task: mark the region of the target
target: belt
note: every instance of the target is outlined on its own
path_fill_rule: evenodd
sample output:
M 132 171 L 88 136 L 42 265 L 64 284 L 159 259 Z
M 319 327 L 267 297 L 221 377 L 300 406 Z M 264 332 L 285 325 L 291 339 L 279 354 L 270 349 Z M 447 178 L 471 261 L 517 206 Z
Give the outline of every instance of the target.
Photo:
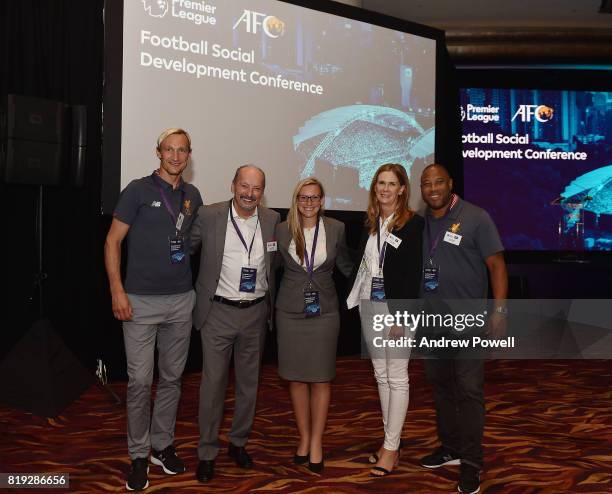
M 215 295 L 213 298 L 214 301 L 242 309 L 250 307 L 255 305 L 263 301 L 266 297 L 261 297 L 251 300 L 233 300 L 225 298 L 221 296 Z

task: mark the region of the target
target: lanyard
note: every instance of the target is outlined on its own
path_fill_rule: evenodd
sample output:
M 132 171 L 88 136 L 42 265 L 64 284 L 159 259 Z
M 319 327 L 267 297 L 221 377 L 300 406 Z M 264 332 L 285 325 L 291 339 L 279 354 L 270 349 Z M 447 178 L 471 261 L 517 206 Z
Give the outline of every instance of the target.
M 312 279 L 314 268 L 314 264 L 315 254 L 317 243 L 319 232 L 319 218 L 317 218 L 317 222 L 315 230 L 310 260 L 309 259 L 307 250 L 305 247 L 304 258 L 309 278 L 309 280 L 313 280 Z
M 381 250 L 380 241 L 380 224 L 382 220 L 380 217 L 377 223 L 377 250 L 379 253 L 379 270 L 382 272 L 386 250 L 387 243 L 385 237 L 385 242 L 384 240 L 382 248 Z
M 180 193 L 179 212 L 175 213 L 171 206 L 170 201 L 164 189 L 165 182 L 154 172 L 152 176 L 154 181 L 158 187 L 163 202 L 165 207 L 173 221 L 173 224 L 177 231 L 177 236 L 181 227 L 178 226 L 178 216 L 180 213 L 184 202 L 185 192 L 183 188 L 181 188 Z
M 255 237 L 257 232 L 257 230 L 259 223 L 259 217 L 257 217 L 257 221 L 254 233 L 249 246 L 248 247 L 236 221 L 235 220 L 232 213 L 232 200 L 230 200 L 230 217 L 235 230 L 245 249 L 248 253 L 248 264 L 250 267 L 250 259 Z
M 429 242 L 429 258 L 430 262 L 432 261 L 434 254 L 439 242 L 441 234 L 443 230 L 438 231 L 436 237 L 432 241 L 431 234 L 431 227 L 429 214 L 425 214 L 426 218 L 427 235 Z M 450 203 L 443 217 L 441 218 L 446 218 L 457 203 L 459 198 L 456 194 L 452 194 Z

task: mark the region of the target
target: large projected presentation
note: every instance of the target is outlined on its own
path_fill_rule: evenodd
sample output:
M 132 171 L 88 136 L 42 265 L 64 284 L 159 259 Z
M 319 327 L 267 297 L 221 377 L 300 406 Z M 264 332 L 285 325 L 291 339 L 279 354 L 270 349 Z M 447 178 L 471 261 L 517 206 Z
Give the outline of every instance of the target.
M 462 90 L 461 104 L 465 197 L 488 210 L 498 227 L 506 248 L 512 250 L 612 250 L 612 92 L 471 88 Z
M 327 188 L 326 208 L 345 210 L 363 210 L 367 205 L 367 190 L 376 167 L 387 162 L 402 163 L 410 173 L 412 167 L 433 160 L 435 138 L 436 32 L 425 27 L 416 35 L 283 2 L 271 0 L 132 0 L 124 2 L 121 111 L 120 188 L 125 187 L 131 180 L 151 173 L 158 163 L 154 153 L 154 142 L 161 129 L 180 126 L 191 133 L 193 144 L 192 165 L 186 178 L 200 188 L 206 204 L 227 199 L 235 167 L 249 162 L 258 165 L 268 174 L 264 202 L 271 207 L 289 207 L 292 188 L 298 180 L 315 174 Z

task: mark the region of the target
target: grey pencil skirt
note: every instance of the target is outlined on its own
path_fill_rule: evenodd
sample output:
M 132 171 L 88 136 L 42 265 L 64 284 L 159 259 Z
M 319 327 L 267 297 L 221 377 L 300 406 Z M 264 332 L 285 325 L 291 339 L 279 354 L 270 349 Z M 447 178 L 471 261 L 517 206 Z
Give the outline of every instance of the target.
M 289 313 L 276 309 L 276 322 L 278 349 L 279 374 L 284 380 L 306 382 L 327 382 L 333 380 L 335 376 L 337 344 L 340 324 L 339 312 L 324 313 L 320 316 L 312 318 L 306 318 L 301 314 Z

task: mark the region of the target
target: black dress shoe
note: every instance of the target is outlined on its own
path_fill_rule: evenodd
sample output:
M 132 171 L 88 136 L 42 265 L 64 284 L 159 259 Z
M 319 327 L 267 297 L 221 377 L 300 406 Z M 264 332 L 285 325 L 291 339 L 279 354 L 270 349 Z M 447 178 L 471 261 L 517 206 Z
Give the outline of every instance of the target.
M 252 468 L 253 463 L 251 458 L 244 447 L 240 446 L 236 446 L 230 443 L 229 445 L 228 452 L 229 456 L 233 459 L 238 467 L 245 468 Z
M 214 476 L 215 460 L 200 460 L 196 472 L 196 476 L 197 480 L 201 483 L 206 483 L 210 481 Z

